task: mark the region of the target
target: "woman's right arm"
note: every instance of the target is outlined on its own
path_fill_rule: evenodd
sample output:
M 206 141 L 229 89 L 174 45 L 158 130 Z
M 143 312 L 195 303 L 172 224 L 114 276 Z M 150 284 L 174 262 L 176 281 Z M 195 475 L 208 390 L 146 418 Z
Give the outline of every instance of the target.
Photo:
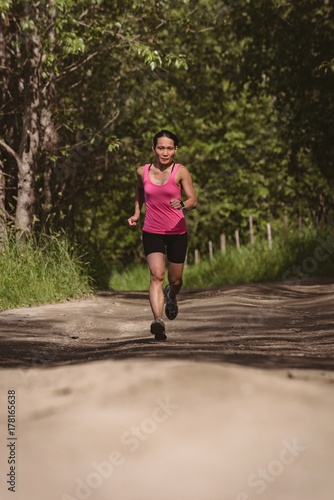
M 144 167 L 139 167 L 137 170 L 137 179 L 135 195 L 135 206 L 134 215 L 131 216 L 128 220 L 128 224 L 131 226 L 136 226 L 138 221 L 140 217 L 141 209 L 144 202 L 144 192 L 143 183 Z

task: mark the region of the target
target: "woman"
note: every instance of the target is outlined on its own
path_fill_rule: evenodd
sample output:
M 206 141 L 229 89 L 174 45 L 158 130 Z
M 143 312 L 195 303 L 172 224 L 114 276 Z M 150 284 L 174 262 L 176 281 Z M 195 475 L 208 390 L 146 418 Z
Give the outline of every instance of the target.
M 178 138 L 172 133 L 167 130 L 162 130 L 154 136 L 152 149 L 155 154 L 155 163 L 142 166 L 137 169 L 137 181 L 134 214 L 128 220 L 129 226 L 136 226 L 139 219 L 142 206 L 145 202 L 146 212 L 143 228 L 143 243 L 146 259 L 150 272 L 149 299 L 154 319 L 149 329 L 158 341 L 167 339 L 163 318 L 164 296 L 166 300 L 165 313 L 168 319 L 174 320 L 178 313 L 177 296 L 182 286 L 182 278 L 188 243 L 187 228 L 183 212 L 188 211 L 196 207 L 197 203 L 196 195 L 191 176 L 186 167 L 181 164 L 175 164 L 174 158 L 178 148 Z M 168 284 L 163 292 L 163 285 L 165 277 L 165 266 L 166 254 L 168 263 Z M 182 192 L 186 196 L 182 202 Z

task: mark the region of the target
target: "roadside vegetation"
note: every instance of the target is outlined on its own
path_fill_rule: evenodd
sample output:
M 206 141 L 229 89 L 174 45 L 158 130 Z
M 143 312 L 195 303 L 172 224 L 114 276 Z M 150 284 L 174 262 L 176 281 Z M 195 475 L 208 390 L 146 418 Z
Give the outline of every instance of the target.
M 87 296 L 92 293 L 92 287 L 89 275 L 89 269 L 82 256 L 78 255 L 78 250 L 72 245 L 64 234 L 60 233 L 49 236 L 44 236 L 38 241 L 32 238 L 19 244 L 12 238 L 5 244 L 3 250 L 0 254 L 0 309 L 5 309 L 51 303 Z
M 285 2 L 257 0 L 146 1 L 60 0 L 29 2 L 22 0 L 0 0 L 0 68 L 0 309 L 58 301 L 86 295 L 94 289 L 147 290 L 149 276 L 144 263 L 140 227 L 130 228 L 126 222 L 133 212 L 137 167 L 152 160 L 152 137 L 165 127 L 175 133 L 181 141 L 176 160 L 189 168 L 196 188 L 199 204 L 187 217 L 190 240 L 184 287 L 205 287 L 270 280 L 297 280 L 306 276 L 332 272 L 332 245 L 317 252 L 319 235 L 306 227 L 328 228 L 333 225 L 334 203 L 334 58 L 334 1 Z M 272 251 L 265 240 L 268 223 L 273 231 Z M 250 219 L 254 222 L 255 246 L 249 246 Z M 288 242 L 276 228 L 286 220 Z M 19 236 L 31 238 L 24 248 L 14 241 Z M 6 243 L 8 233 L 14 228 L 15 238 Z M 208 242 L 213 246 L 213 258 L 209 259 Z M 236 230 L 240 236 L 240 249 L 236 249 Z M 219 249 L 225 235 L 226 254 Z
M 118 270 L 109 271 L 103 270 L 104 276 L 99 276 L 86 261 L 87 257 L 79 253 L 79 249 L 71 243 L 63 232 L 43 237 L 38 240 L 31 238 L 26 242 L 18 244 L 14 237 L 9 239 L 0 255 L 0 310 L 21 307 L 26 307 L 58 302 L 86 297 L 94 293 L 104 283 L 104 287 L 117 291 L 147 291 L 149 284 L 149 272 L 144 262 Z M 216 250 L 211 260 L 209 257 L 201 258 L 198 264 L 187 264 L 184 275 L 184 289 L 209 288 L 236 284 L 278 281 L 283 282 L 292 281 L 298 283 L 301 279 L 316 276 L 334 276 L 334 232 L 318 232 L 313 229 L 304 230 L 302 236 L 291 236 L 287 239 L 281 236 L 274 237 L 271 250 L 266 239 L 256 240 L 254 245 L 243 245 L 238 249 L 229 244 L 226 253 Z
M 259 241 L 252 246 L 248 244 L 239 248 L 229 247 L 224 255 L 219 250 L 214 254 L 213 259 L 206 258 L 201 260 L 197 265 L 187 265 L 184 274 L 184 288 L 206 288 L 237 284 L 276 281 L 292 281 L 297 282 L 302 279 L 314 276 L 334 275 L 334 242 L 333 235 L 324 232 L 320 233 L 310 229 L 304 232 L 302 236 L 291 237 L 287 240 L 280 237 L 274 238 L 271 251 L 266 240 Z M 110 288 L 121 291 L 136 291 L 147 290 L 149 282 L 149 274 L 145 264 L 140 264 L 111 274 L 110 281 Z

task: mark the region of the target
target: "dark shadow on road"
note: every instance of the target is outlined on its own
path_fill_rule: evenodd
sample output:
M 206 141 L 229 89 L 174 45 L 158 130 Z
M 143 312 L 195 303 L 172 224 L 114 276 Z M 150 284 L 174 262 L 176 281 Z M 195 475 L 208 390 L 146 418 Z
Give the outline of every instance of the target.
M 9 315 L 0 315 L 0 368 L 37 368 L 109 360 L 140 358 L 189 360 L 211 362 L 224 362 L 263 368 L 295 368 L 329 370 L 334 370 L 334 311 L 333 306 L 334 290 L 330 285 L 315 287 L 306 285 L 302 287 L 281 284 L 232 286 L 213 290 L 184 292 L 180 298 L 180 315 L 176 322 L 168 322 L 168 341 L 158 342 L 138 328 L 120 335 L 116 327 L 129 321 L 129 314 L 124 312 L 125 305 L 133 307 L 132 324 L 138 321 L 150 321 L 148 313 L 142 311 L 147 305 L 147 293 L 99 293 L 100 306 L 91 313 L 88 308 L 82 317 L 87 318 L 92 315 L 92 326 L 90 331 L 64 330 L 64 322 L 55 313 L 51 319 L 40 319 L 35 313 L 26 318 L 15 317 L 15 310 Z M 110 323 L 105 323 L 105 311 L 115 299 L 121 304 L 112 314 Z

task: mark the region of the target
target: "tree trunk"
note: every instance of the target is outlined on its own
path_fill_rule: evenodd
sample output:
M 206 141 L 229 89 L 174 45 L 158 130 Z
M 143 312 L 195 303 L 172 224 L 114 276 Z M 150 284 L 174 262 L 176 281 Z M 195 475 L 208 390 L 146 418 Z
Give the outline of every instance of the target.
M 6 222 L 5 199 L 5 177 L 4 173 L 3 164 L 1 160 L 0 161 L 0 251 L 3 252 L 4 250 L 4 244 L 7 239 L 7 228 Z
M 52 182 L 53 178 L 52 174 L 53 170 L 50 156 L 55 156 L 58 148 L 59 138 L 52 112 L 56 98 L 55 73 L 53 68 L 49 68 L 49 72 L 48 85 L 44 88 L 43 97 L 43 105 L 41 113 L 41 128 L 42 134 L 41 145 L 44 152 L 42 163 L 43 173 L 41 223 L 42 231 L 46 232 L 49 220 L 54 207 L 53 190 Z M 56 47 L 56 36 L 54 27 L 56 18 L 56 11 L 55 0 L 49 0 L 45 15 L 48 20 L 48 42 L 50 52 L 54 51 Z
M 41 41 L 37 31 L 39 16 L 38 6 L 31 6 L 26 3 L 24 9 L 27 17 L 31 16 L 34 20 L 35 24 L 31 31 L 24 35 L 24 49 L 26 54 L 26 58 L 23 79 L 22 99 L 23 105 L 22 134 L 19 148 L 18 177 L 18 182 L 17 203 L 15 217 L 15 226 L 19 233 L 28 233 L 32 232 L 35 215 L 35 204 L 36 200 L 35 187 L 35 180 L 36 158 L 40 142 L 40 127 L 38 110 L 40 105 L 40 98 L 39 94 L 41 77 L 40 72 L 42 53 Z
M 0 252 L 4 249 L 3 245 L 7 235 L 6 228 L 5 195 L 5 175 L 4 164 L 0 159 Z M 1 69 L 6 67 L 6 59 L 5 42 L 3 30 L 1 25 L 0 34 L 0 65 Z M 1 70 L 1 83 L 0 87 L 1 97 L 1 104 L 5 103 L 6 98 L 5 89 L 7 88 L 8 84 L 7 72 Z

